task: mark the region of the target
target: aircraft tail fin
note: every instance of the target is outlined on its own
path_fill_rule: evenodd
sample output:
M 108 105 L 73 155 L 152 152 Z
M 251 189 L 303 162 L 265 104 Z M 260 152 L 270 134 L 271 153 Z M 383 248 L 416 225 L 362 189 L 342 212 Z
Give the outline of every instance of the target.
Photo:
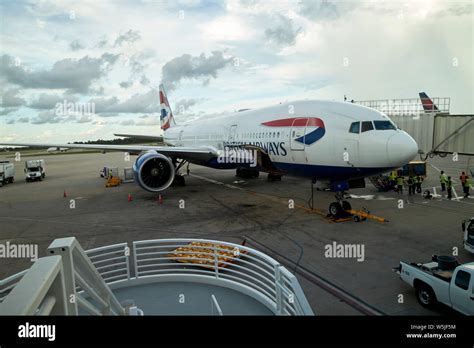
M 163 84 L 160 84 L 159 88 L 160 104 L 160 110 L 161 130 L 165 130 L 176 124 L 173 117 L 173 114 L 170 107 L 168 99 L 165 92 Z
M 420 92 L 419 94 L 422 105 L 425 112 L 432 112 L 437 111 L 439 110 L 437 106 L 434 103 L 428 96 L 425 92 Z

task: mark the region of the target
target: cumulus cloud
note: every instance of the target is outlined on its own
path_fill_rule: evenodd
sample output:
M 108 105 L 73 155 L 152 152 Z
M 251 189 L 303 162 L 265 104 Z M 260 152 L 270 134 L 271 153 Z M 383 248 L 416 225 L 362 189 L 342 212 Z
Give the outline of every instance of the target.
M 61 119 L 61 117 L 56 114 L 55 110 L 48 110 L 46 111 L 39 112 L 38 115 L 31 120 L 32 125 L 33 124 L 44 124 L 48 123 L 53 124 L 58 123 L 65 120 L 63 119 L 65 118 Z
M 121 103 L 117 97 L 103 98 L 93 98 L 89 100 L 89 103 L 95 103 L 95 112 L 101 116 L 108 117 L 117 115 L 123 113 L 158 113 L 160 109 L 159 95 L 157 91 L 152 89 L 147 92 L 142 94 L 135 94 Z
M 17 107 L 25 105 L 26 101 L 22 98 L 18 96 L 18 94 L 20 90 L 19 88 L 14 88 L 7 90 L 3 93 L 2 98 L 2 102 L 1 106 L 5 108 L 13 107 Z
M 232 57 L 228 58 L 224 57 L 223 52 L 219 51 L 213 51 L 211 55 L 207 58 L 203 52 L 200 56 L 194 57 L 189 54 L 184 54 L 169 61 L 162 67 L 162 82 L 169 91 L 174 90 L 182 79 L 201 79 L 207 84 L 211 78 L 217 78 L 218 71 L 224 68 L 232 62 Z
M 29 122 L 29 118 L 27 117 L 21 117 L 17 118 L 13 118 L 8 120 L 7 123 L 8 124 L 23 123 L 27 123 Z
M 110 68 L 119 58 L 119 54 L 104 53 L 100 58 L 93 58 L 86 56 L 80 59 L 65 59 L 55 62 L 50 70 L 31 71 L 15 63 L 14 58 L 8 55 L 3 55 L 0 60 L 0 74 L 10 83 L 26 88 L 64 89 L 68 89 L 72 92 L 79 93 L 85 93 L 89 91 L 93 82 L 107 75 Z
M 191 98 L 189 99 L 182 99 L 176 103 L 174 108 L 173 110 L 176 115 L 184 114 L 187 111 L 193 106 L 197 104 L 200 100 L 199 99 L 195 99 Z
M 126 120 L 124 120 L 120 122 L 120 125 L 128 126 L 135 125 L 135 121 L 130 119 Z
M 136 41 L 140 40 L 141 38 L 140 32 L 131 29 L 129 30 L 123 34 L 119 35 L 115 41 L 114 46 L 121 46 L 125 43 L 133 43 Z
M 119 85 L 122 88 L 126 89 L 132 86 L 133 84 L 133 82 L 131 81 L 122 81 L 124 82 L 120 82 Z
M 80 42 L 82 41 L 75 39 L 77 40 L 73 40 L 70 44 L 70 49 L 73 51 L 77 51 L 85 48 L 85 46 Z
M 300 7 L 299 11 L 301 15 L 314 20 L 332 20 L 340 18 L 340 10 L 336 4 L 332 1 L 325 0 L 309 1 L 304 1 L 304 0 L 300 2 Z M 354 4 L 349 3 L 345 5 L 349 5 L 353 8 Z
M 277 17 L 277 26 L 270 28 L 265 29 L 265 35 L 267 39 L 274 42 L 279 45 L 283 45 L 290 46 L 295 44 L 297 36 L 301 33 L 302 29 L 301 27 L 295 29 L 293 21 L 289 18 L 285 16 L 279 14 Z
M 124 113 L 144 113 L 159 112 L 160 108 L 160 104 L 158 92 L 152 89 L 146 93 L 142 94 L 136 94 L 131 97 L 123 102 L 112 105 L 108 107 L 107 111 L 111 112 Z
M 28 106 L 35 109 L 51 109 L 55 107 L 57 103 L 63 103 L 64 100 L 67 100 L 67 102 L 73 102 L 77 101 L 77 97 L 70 95 L 62 95 L 56 94 L 42 93 L 37 96 L 37 98 L 31 102 Z

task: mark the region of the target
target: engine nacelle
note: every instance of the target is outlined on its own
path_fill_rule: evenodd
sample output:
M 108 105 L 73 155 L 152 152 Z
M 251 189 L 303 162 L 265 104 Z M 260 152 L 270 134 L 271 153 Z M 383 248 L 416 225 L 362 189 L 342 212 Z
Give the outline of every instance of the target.
M 175 175 L 175 168 L 171 160 L 167 157 L 155 151 L 151 150 L 138 157 L 133 166 L 135 181 L 144 189 L 150 192 L 159 192 L 168 188 L 173 182 Z

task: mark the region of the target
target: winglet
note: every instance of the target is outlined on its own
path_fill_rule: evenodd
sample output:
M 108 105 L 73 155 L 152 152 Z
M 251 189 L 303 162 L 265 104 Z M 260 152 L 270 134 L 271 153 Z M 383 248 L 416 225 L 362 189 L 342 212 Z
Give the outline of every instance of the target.
M 160 104 L 160 112 L 161 128 L 162 130 L 166 130 L 172 126 L 173 125 L 175 125 L 175 123 L 168 99 L 165 92 L 163 84 L 160 84 L 159 88 Z
M 420 92 L 419 94 L 422 105 L 425 112 L 431 112 L 438 111 L 438 108 L 428 96 L 425 92 Z

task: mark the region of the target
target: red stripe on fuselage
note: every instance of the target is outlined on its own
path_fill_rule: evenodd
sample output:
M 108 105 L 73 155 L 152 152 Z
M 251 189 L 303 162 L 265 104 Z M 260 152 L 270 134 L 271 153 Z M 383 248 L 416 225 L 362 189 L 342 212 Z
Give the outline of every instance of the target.
M 318 118 L 287 118 L 289 119 L 284 119 L 266 122 L 265 122 L 261 124 L 266 126 L 273 127 L 284 127 L 299 126 L 303 127 L 305 126 L 324 127 L 324 124 L 322 120 Z

